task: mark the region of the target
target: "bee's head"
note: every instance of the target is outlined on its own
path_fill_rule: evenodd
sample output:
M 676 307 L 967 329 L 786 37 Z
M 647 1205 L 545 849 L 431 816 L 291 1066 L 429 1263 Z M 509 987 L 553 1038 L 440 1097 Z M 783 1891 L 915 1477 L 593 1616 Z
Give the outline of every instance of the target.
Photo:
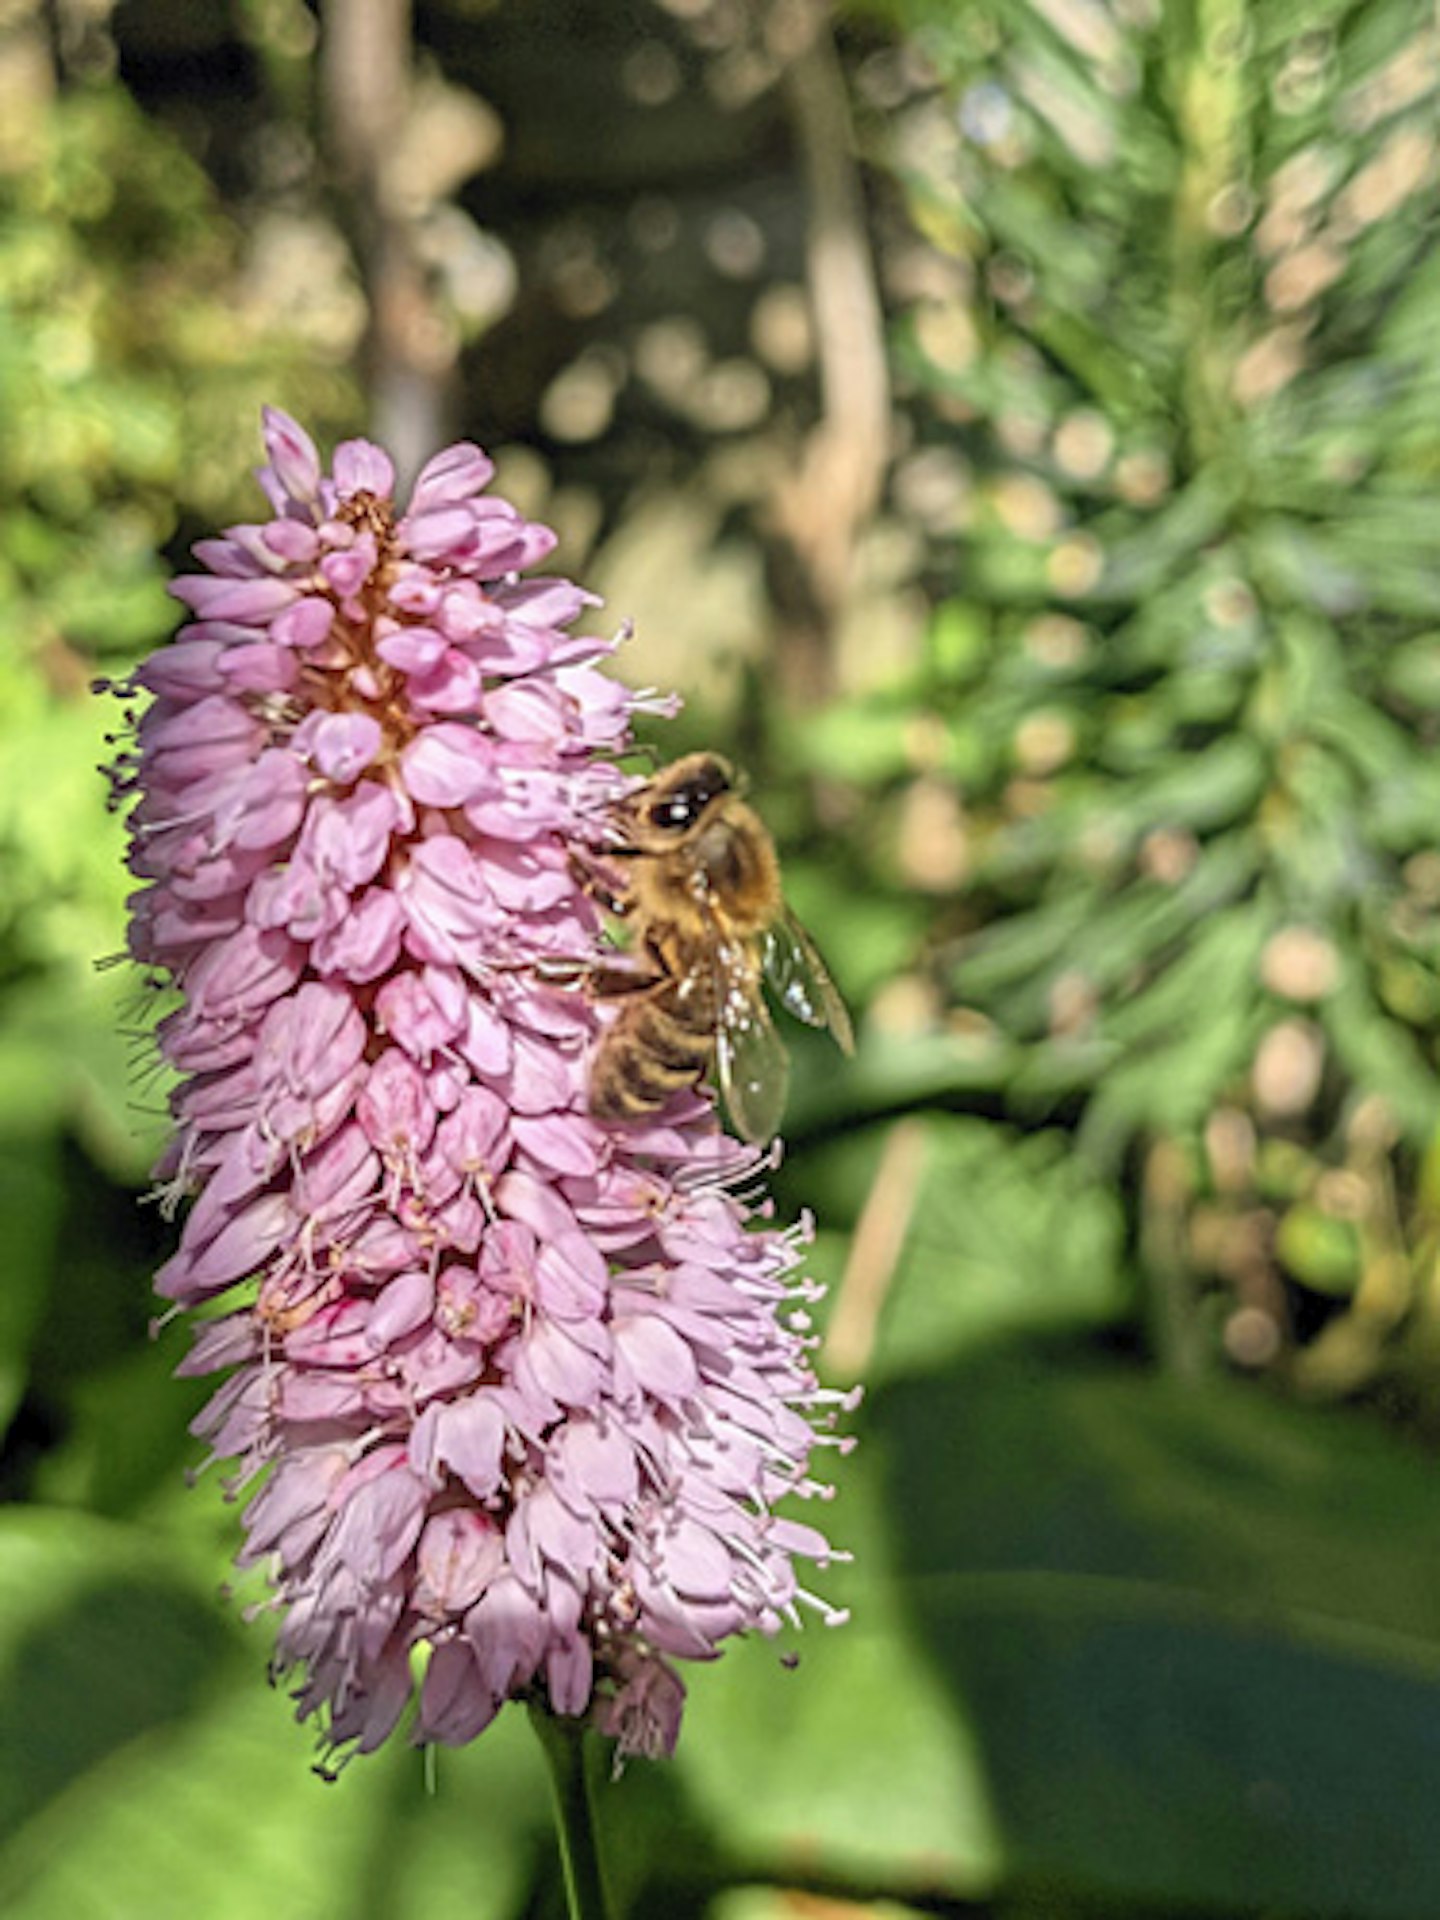
M 736 790 L 737 782 L 733 768 L 720 755 L 710 752 L 699 752 L 687 756 L 662 771 L 635 798 L 633 803 L 638 820 L 656 837 L 681 837 L 695 827 L 713 801 Z

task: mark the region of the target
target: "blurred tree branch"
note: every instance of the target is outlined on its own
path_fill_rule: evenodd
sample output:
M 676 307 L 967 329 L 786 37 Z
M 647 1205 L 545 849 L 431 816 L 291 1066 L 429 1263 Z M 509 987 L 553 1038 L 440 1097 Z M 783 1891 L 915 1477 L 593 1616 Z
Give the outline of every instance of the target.
M 402 478 L 412 474 L 447 434 L 458 348 L 451 330 L 441 322 L 417 241 L 417 211 L 394 190 L 394 170 L 412 108 L 412 13 L 410 0 L 326 0 L 319 63 L 324 132 L 343 221 L 350 233 L 369 301 L 370 315 L 366 354 L 372 433 L 392 451 Z
M 781 657 L 793 695 L 808 700 L 833 692 L 832 628 L 849 586 L 857 536 L 879 499 L 889 457 L 891 402 L 883 318 L 867 227 L 844 73 L 835 44 L 829 8 L 820 0 L 783 0 L 767 14 L 765 29 L 771 52 L 784 63 L 784 84 L 808 193 L 807 274 L 819 372 L 821 415 L 797 466 L 777 487 L 773 501 L 774 526 L 795 564 L 779 572 L 774 584 L 787 629 Z

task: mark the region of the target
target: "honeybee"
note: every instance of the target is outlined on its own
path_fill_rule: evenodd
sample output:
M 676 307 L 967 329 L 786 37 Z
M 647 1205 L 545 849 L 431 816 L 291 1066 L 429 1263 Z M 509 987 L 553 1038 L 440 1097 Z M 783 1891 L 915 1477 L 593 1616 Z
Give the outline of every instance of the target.
M 849 1013 L 810 937 L 783 902 L 778 857 L 771 836 L 739 793 L 736 772 L 719 754 L 697 751 L 664 768 L 613 810 L 619 839 L 605 854 L 622 865 L 626 884 L 600 896 L 606 905 L 632 922 L 634 945 L 622 964 L 593 971 L 592 992 L 622 1001 L 616 1018 L 599 1043 L 590 1081 L 590 1109 L 599 1119 L 634 1119 L 660 1110 L 674 1093 L 699 1081 L 712 1067 L 736 1131 L 749 1142 L 765 1143 L 777 1132 L 785 1104 L 790 1062 L 765 1004 L 765 982 L 790 1012 L 811 1026 L 828 1029 L 846 1054 L 854 1050 Z

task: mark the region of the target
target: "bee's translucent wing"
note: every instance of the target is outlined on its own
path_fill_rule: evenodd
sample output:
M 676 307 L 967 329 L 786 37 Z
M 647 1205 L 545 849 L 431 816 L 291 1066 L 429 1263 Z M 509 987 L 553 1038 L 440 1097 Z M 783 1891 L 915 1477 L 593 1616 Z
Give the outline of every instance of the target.
M 828 1028 L 843 1051 L 852 1054 L 854 1047 L 852 1024 L 844 1003 L 814 943 L 797 918 L 786 908 L 762 936 L 761 955 L 765 975 L 782 1005 L 798 1019 L 816 1028 Z
M 772 1023 L 760 989 L 757 970 L 748 950 L 728 941 L 717 950 L 717 979 L 716 1068 L 719 1087 L 737 1132 L 750 1143 L 765 1144 L 777 1134 L 784 1111 L 789 1079 L 789 1057 Z

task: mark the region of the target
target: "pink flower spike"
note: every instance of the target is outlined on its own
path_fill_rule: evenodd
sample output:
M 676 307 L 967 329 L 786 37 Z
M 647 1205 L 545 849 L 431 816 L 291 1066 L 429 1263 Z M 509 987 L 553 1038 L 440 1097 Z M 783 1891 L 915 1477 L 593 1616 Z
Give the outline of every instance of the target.
M 131 807 L 129 950 L 179 1001 L 157 1026 L 176 1130 L 156 1170 L 168 1205 L 190 1200 L 178 1248 L 156 1277 L 161 1296 L 198 1315 L 185 1375 L 227 1373 L 193 1430 L 253 1493 L 238 1561 L 274 1588 L 276 1659 L 332 1755 L 371 1751 L 403 1726 L 416 1740 L 464 1743 L 519 1696 L 599 1726 L 625 1754 L 668 1755 L 679 1734 L 685 1691 L 670 1658 L 713 1659 L 734 1634 L 775 1631 L 805 1599 L 794 1562 L 839 1560 L 822 1533 L 779 1511 L 789 1496 L 817 1493 L 810 1456 L 845 1406 L 816 1382 L 802 1310 L 819 1291 L 797 1274 L 798 1244 L 753 1196 L 764 1160 L 720 1131 L 708 1092 L 687 1086 L 653 1117 L 612 1125 L 590 1114 L 591 1060 L 614 1009 L 584 990 L 583 967 L 606 950 L 586 875 L 607 853 L 637 699 L 600 670 L 612 643 L 570 631 L 594 598 L 565 579 L 515 576 L 551 550 L 555 536 L 486 491 L 492 463 L 469 443 L 435 455 L 402 515 L 388 455 L 362 439 L 337 448 L 332 477 L 295 421 L 267 409 L 262 484 L 274 514 L 196 545 L 198 568 L 172 589 L 195 616 L 132 677 L 151 701 L 113 775 L 117 801 Z

